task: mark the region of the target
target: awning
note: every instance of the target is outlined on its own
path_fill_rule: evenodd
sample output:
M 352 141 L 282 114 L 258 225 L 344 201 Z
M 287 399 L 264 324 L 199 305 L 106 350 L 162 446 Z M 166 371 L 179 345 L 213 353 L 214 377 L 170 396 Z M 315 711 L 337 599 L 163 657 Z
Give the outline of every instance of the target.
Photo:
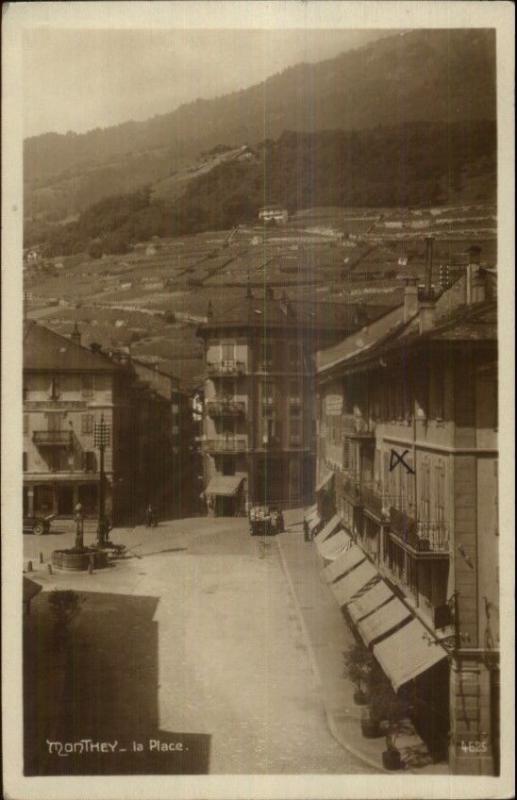
M 375 640 L 382 636 L 403 622 L 408 621 L 411 616 L 409 609 L 397 598 L 394 595 L 390 601 L 360 621 L 357 626 L 360 634 L 366 645 L 370 644 Z
M 318 509 L 317 505 L 313 505 L 308 509 L 304 512 L 304 521 L 308 521 L 318 514 Z
M 377 571 L 370 561 L 366 560 L 345 576 L 331 585 L 332 590 L 336 599 L 340 606 L 343 606 L 350 602 L 358 592 L 362 591 L 369 584 L 377 580 L 379 576 Z
M 321 543 L 331 535 L 340 524 L 341 521 L 339 516 L 336 513 L 332 518 L 323 528 L 317 535 L 314 540 L 318 547 L 319 547 Z
M 349 547 L 342 553 L 330 564 L 323 569 L 323 575 L 328 583 L 331 583 L 352 569 L 366 559 L 365 555 L 361 549 L 356 545 L 351 543 Z
M 315 528 L 321 523 L 321 519 L 318 513 L 317 515 L 311 518 L 312 519 L 308 521 L 308 528 L 311 533 L 312 533 Z
M 335 534 L 318 544 L 318 550 L 323 559 L 330 561 L 335 561 L 340 555 L 340 554 L 350 546 L 351 540 L 350 536 L 341 527 Z
M 376 609 L 384 603 L 394 597 L 393 593 L 385 582 L 381 580 L 377 583 L 369 590 L 348 605 L 347 610 L 351 618 L 354 622 L 358 622 L 362 618 Z
M 447 653 L 418 620 L 414 620 L 378 644 L 374 646 L 373 651 L 374 655 L 391 682 L 396 692 L 404 684 L 426 671 L 447 657 Z
M 319 481 L 315 488 L 315 492 L 317 493 L 323 490 L 330 482 L 334 476 L 334 472 L 329 472 Z
M 233 496 L 236 494 L 243 480 L 243 477 L 232 475 L 234 476 L 216 476 L 212 478 L 205 490 L 205 495 Z

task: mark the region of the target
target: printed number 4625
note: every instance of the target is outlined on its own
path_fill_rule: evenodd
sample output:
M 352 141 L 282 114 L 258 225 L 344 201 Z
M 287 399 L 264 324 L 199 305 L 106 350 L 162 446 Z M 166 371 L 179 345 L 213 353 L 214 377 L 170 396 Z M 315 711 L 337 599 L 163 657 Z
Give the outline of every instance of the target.
M 467 741 L 462 740 L 460 747 L 464 753 L 479 753 L 486 752 L 488 748 L 487 741 Z

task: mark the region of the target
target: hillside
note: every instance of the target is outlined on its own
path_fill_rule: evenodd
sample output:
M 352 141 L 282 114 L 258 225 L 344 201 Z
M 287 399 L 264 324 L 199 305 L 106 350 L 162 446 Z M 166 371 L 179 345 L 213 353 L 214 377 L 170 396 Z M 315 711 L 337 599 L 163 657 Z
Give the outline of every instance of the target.
M 435 241 L 433 279 L 438 286 L 445 275 L 442 267 L 450 265 L 451 275 L 468 261 L 467 248 L 475 242 L 482 248 L 482 263 L 493 268 L 497 263 L 497 223 L 495 206 L 482 204 L 412 210 L 380 208 L 359 209 L 315 208 L 292 215 L 287 224 L 277 228 L 260 225 L 240 226 L 229 240 L 227 230 L 163 239 L 136 245 L 129 254 L 92 259 L 79 255 L 33 261 L 25 266 L 24 283 L 27 314 L 67 336 L 77 320 L 85 342 L 97 341 L 107 348 L 130 347 L 132 354 L 178 375 L 187 387 L 197 386 L 203 377 L 202 347 L 195 328 L 206 315 L 209 301 L 216 310 L 242 304 L 249 287 L 255 292 L 264 291 L 265 283 L 277 296 L 285 292 L 292 301 L 316 304 L 322 314 L 330 313 L 335 304 L 358 302 L 372 314 L 401 302 L 404 282 L 396 278 L 402 273 L 424 281 L 425 236 L 432 235 Z
M 306 132 L 339 129 L 345 132 L 372 129 L 378 126 L 397 126 L 417 121 L 454 123 L 482 119 L 495 120 L 495 36 L 489 30 L 415 30 L 385 38 L 317 64 L 301 64 L 271 77 L 261 84 L 212 100 L 199 100 L 144 122 L 132 122 L 79 135 L 50 133 L 27 139 L 24 144 L 25 213 L 29 219 L 59 220 L 78 213 L 105 196 L 130 192 L 143 185 L 166 179 L 202 152 L 224 142 L 255 145 L 267 139 L 276 139 L 286 130 Z
M 136 243 L 155 236 L 168 237 L 228 228 L 256 220 L 258 209 L 267 202 L 280 203 L 291 212 L 318 207 L 429 207 L 435 205 L 494 203 L 496 194 L 496 125 L 489 120 L 451 124 L 418 122 L 387 128 L 380 127 L 362 132 L 326 131 L 315 133 L 284 132 L 278 140 L 265 142 L 245 160 L 232 156 L 242 151 L 231 149 L 195 170 L 177 174 L 174 185 L 163 186 L 163 182 L 136 192 L 104 199 L 84 211 L 78 220 L 65 225 L 26 224 L 25 241 L 27 246 L 40 245 L 43 253 L 50 256 L 89 251 L 94 255 L 126 252 Z

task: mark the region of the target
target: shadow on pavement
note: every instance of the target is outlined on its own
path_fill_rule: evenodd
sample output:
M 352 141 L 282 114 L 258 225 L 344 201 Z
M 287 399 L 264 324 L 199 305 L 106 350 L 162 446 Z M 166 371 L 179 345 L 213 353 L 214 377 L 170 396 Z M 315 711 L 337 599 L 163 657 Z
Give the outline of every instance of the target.
M 159 730 L 158 721 L 158 624 L 154 619 L 158 599 L 153 597 L 80 592 L 81 610 L 70 626 L 68 635 L 56 636 L 54 622 L 48 603 L 49 592 L 42 592 L 33 603 L 30 616 L 24 619 L 24 775 L 207 774 L 209 769 L 210 735 Z

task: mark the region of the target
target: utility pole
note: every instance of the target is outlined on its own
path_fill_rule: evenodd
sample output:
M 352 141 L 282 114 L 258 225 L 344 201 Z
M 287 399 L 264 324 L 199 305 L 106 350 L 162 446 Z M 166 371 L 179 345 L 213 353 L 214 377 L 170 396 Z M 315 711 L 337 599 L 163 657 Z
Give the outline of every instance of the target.
M 110 432 L 109 426 L 105 423 L 103 414 L 101 414 L 100 422 L 95 424 L 94 439 L 94 444 L 99 450 L 99 478 L 98 501 L 98 515 L 97 538 L 98 546 L 102 547 L 106 543 L 109 533 L 107 520 L 105 516 L 105 486 L 104 459 L 105 447 L 109 444 Z

